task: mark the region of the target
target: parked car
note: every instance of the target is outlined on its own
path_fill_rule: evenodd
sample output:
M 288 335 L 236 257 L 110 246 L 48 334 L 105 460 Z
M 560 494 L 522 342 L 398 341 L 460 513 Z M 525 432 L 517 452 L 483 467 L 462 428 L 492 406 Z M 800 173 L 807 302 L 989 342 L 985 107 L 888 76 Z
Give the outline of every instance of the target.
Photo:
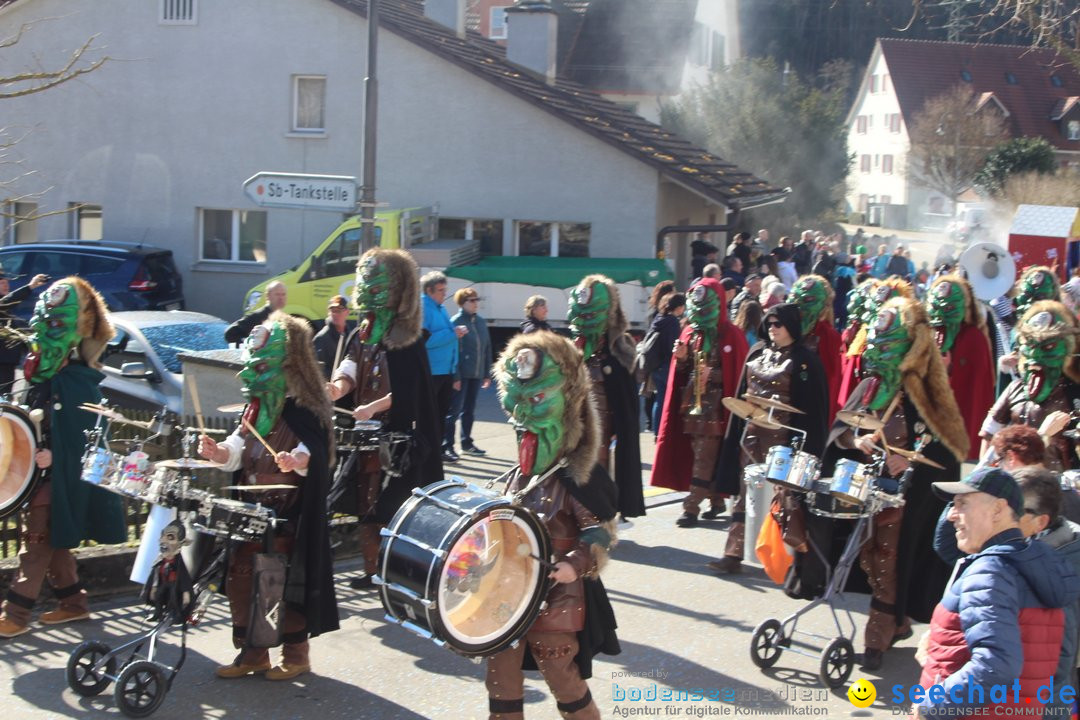
M 181 362 L 178 356 L 180 352 L 227 349 L 224 332 L 229 323 L 222 319 L 208 314 L 183 311 L 129 311 L 108 313 L 117 334 L 108 345 L 102 359 L 106 376 L 101 385 L 103 395 L 114 405 L 127 408 L 157 410 L 164 407 L 176 415 L 182 414 L 183 398 L 183 384 Z
M 61 240 L 48 242 L 0 247 L 0 268 L 9 277 L 13 288 L 19 287 L 36 274 L 45 274 L 54 280 L 77 274 L 92 284 L 102 295 L 109 309 L 113 311 L 138 310 L 183 310 L 185 306 L 181 276 L 177 270 L 170 250 L 141 244 L 104 241 Z M 47 286 L 37 290 L 12 312 L 15 316 L 25 320 L 31 315 L 38 296 Z

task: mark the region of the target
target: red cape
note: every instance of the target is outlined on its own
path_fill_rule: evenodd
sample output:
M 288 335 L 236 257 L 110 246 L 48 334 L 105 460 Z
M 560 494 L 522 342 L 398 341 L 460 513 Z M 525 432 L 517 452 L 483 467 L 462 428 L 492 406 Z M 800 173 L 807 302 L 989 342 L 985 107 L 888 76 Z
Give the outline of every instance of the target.
M 689 435 L 683 432 L 680 405 L 683 387 L 687 383 L 689 372 L 678 372 L 676 359 L 672 357 L 651 476 L 650 485 L 684 491 L 689 490 L 693 465 L 693 453 Z M 723 322 L 719 329 L 718 344 L 722 349 L 722 380 L 723 396 L 729 396 L 736 392 L 743 367 L 749 348 L 744 333 L 730 322 Z M 683 328 L 680 339 L 684 344 L 689 343 L 693 328 L 688 326 Z M 721 421 L 726 429 L 729 412 L 724 408 Z M 700 479 L 711 482 L 712 476 L 711 472 L 709 477 Z M 723 442 L 722 434 L 717 437 L 717 442 Z
M 829 409 L 829 426 L 831 427 L 836 414 L 842 405 L 838 401 L 842 380 L 842 353 L 840 333 L 827 320 L 820 320 L 809 335 L 818 337 L 818 351 L 828 383 Z
M 969 460 L 977 459 L 981 442 L 979 430 L 995 399 L 994 392 L 995 375 L 990 345 L 986 335 L 973 325 L 964 324 L 958 333 L 950 353 L 949 380 L 970 440 Z

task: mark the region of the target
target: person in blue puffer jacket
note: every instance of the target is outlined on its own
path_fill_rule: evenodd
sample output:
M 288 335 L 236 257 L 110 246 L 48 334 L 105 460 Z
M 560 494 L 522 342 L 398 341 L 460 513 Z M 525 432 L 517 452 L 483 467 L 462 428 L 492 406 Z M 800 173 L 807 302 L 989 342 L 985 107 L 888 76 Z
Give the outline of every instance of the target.
M 474 421 L 474 412 L 479 390 L 488 388 L 491 384 L 490 371 L 493 361 L 492 345 L 486 321 L 477 313 L 480 299 L 478 292 L 473 288 L 462 288 L 455 293 L 454 300 L 461 310 L 450 319 L 455 326 L 465 327 L 468 332 L 459 338 L 459 356 L 458 375 L 460 379 L 460 390 L 455 391 L 452 402 L 445 440 L 445 444 L 452 452 L 454 447 L 454 427 L 459 416 L 461 421 L 461 450 L 470 455 L 484 456 L 487 452 L 476 446 L 471 434 Z
M 1040 703 L 1038 688 L 1051 683 L 1059 664 L 1065 621 L 1063 608 L 1080 599 L 1080 577 L 1069 562 L 1043 542 L 1024 540 L 1019 521 L 1025 513 L 1025 500 L 1013 475 L 997 468 L 979 468 L 961 482 L 934 482 L 934 491 L 953 500 L 950 519 L 954 524 L 959 551 L 970 554 L 958 561 L 945 594 L 935 611 L 918 656 L 924 666 L 919 684 L 929 692 L 914 708 L 914 717 L 963 716 L 964 711 L 989 706 L 991 715 L 1025 714 Z M 994 685 L 1009 688 L 1004 702 L 993 703 L 990 692 Z M 1013 689 L 1018 680 L 1020 690 L 1017 698 Z M 934 685 L 942 686 L 936 693 L 928 690 Z
M 465 327 L 453 325 L 448 313 L 442 304 L 447 297 L 447 276 L 438 270 L 424 274 L 420 279 L 422 290 L 423 328 L 427 335 L 425 344 L 430 366 L 438 416 L 441 420 L 445 439 L 453 392 L 460 389 L 460 380 L 457 374 L 459 355 L 458 339 L 469 331 Z M 443 461 L 453 463 L 460 459 L 451 447 L 446 447 L 444 438 Z

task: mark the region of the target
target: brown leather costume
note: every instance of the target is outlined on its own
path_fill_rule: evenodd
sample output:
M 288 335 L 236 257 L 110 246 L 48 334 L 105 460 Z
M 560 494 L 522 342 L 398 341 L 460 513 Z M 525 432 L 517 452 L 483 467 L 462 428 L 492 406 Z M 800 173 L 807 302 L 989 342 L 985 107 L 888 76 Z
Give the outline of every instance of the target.
M 252 665 L 268 661 L 268 649 L 245 648 L 244 644 L 252 608 L 253 576 L 254 555 L 265 551 L 262 542 L 248 542 L 236 545 L 231 551 L 226 586 L 232 618 L 234 647 L 244 649 L 242 662 Z M 241 455 L 241 485 L 290 485 L 299 488 L 305 478 L 294 472 L 282 473 L 274 458 L 258 440 L 245 431 L 240 434 L 245 443 Z M 292 552 L 295 534 L 295 516 L 299 509 L 300 490 L 277 490 L 268 492 L 252 493 L 241 492 L 241 498 L 247 502 L 258 502 L 273 509 L 279 518 L 287 519 L 274 530 L 271 552 L 288 555 Z M 304 614 L 287 605 L 284 615 L 283 632 L 283 656 L 286 663 L 304 666 L 308 661 L 307 625 Z M 299 443 L 297 437 L 280 416 L 264 440 L 277 451 L 291 452 Z
M 596 461 L 604 467 L 610 470 L 610 450 L 611 440 L 614 433 L 614 425 L 608 405 L 607 394 L 604 381 L 604 366 L 615 361 L 609 354 L 606 349 L 599 349 L 585 361 L 590 382 L 591 390 L 598 416 L 601 441 L 598 448 Z
M 715 466 L 721 449 L 725 427 L 722 402 L 724 396 L 722 364 L 724 354 L 719 342 L 714 343 L 713 350 L 704 357 L 705 378 L 701 394 L 701 414 L 690 414 L 696 404 L 695 385 L 697 381 L 696 358 L 702 343 L 701 335 L 695 333 L 685 358 L 676 362 L 678 372 L 686 372 L 688 380 L 681 390 L 679 408 L 685 433 L 690 437 L 693 459 L 690 493 L 683 503 L 684 510 L 694 515 L 698 514 L 701 502 L 708 497 L 713 508 L 719 511 L 723 510 L 723 500 L 721 495 L 709 491 Z
M 989 440 L 996 431 L 1010 425 L 1025 425 L 1038 429 L 1048 415 L 1056 411 L 1068 413 L 1072 412 L 1068 391 L 1073 382 L 1063 374 L 1047 399 L 1041 403 L 1036 403 L 1028 399 L 1023 379 L 1018 379 L 1011 382 L 995 401 L 988 414 L 980 436 Z M 1070 441 L 1060 434 L 1047 443 L 1046 464 L 1049 469 L 1060 472 L 1075 466 L 1075 455 Z

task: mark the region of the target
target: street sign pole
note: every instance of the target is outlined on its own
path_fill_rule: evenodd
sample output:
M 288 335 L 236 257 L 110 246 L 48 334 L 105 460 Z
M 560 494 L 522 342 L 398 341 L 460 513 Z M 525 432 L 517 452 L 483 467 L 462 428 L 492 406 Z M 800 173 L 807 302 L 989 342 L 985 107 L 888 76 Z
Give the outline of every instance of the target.
M 375 206 L 377 111 L 378 101 L 377 64 L 378 8 L 379 0 L 368 0 L 368 44 L 367 73 L 365 79 L 365 96 L 362 188 L 360 202 L 362 223 L 362 248 L 366 250 L 376 246 L 375 231 Z

